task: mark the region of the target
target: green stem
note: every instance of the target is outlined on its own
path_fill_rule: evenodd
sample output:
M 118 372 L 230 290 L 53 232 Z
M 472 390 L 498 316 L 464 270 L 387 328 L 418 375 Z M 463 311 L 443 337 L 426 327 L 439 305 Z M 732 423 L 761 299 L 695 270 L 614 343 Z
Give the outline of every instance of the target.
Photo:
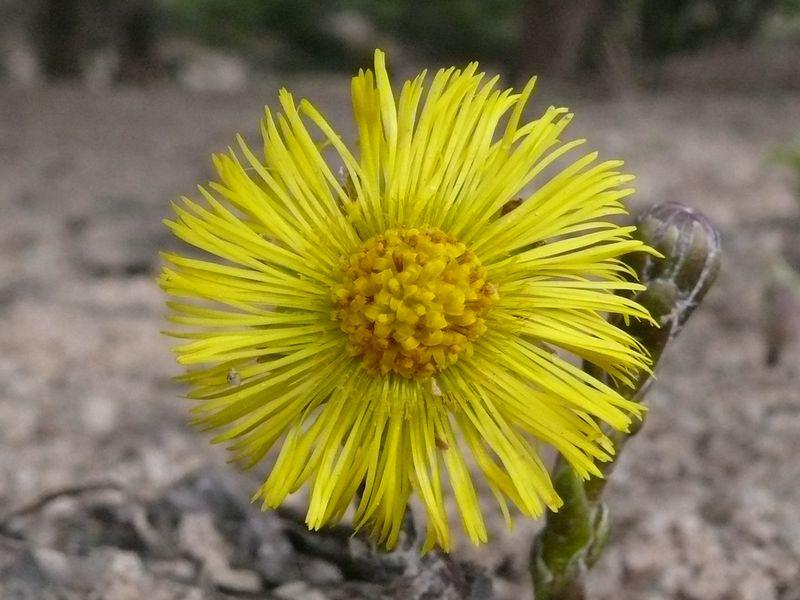
M 647 348 L 655 370 L 667 345 L 677 334 L 710 287 L 719 271 L 720 250 L 718 234 L 703 216 L 674 202 L 653 207 L 637 220 L 639 238 L 665 256 L 657 262 L 649 255 L 631 256 L 629 262 L 648 289 L 635 295 L 635 300 L 648 309 L 659 326 L 642 321 L 625 323 L 620 319 L 612 319 L 615 325 L 631 334 Z M 599 558 L 608 538 L 609 528 L 608 509 L 601 498 L 617 460 L 626 442 L 642 428 L 644 419 L 633 422 L 628 432 L 605 430 L 615 447 L 615 460 L 599 464 L 602 478 L 582 480 L 562 457 L 558 457 L 552 474 L 554 487 L 565 503 L 558 512 L 548 513 L 543 529 L 534 541 L 529 562 L 536 600 L 583 600 L 587 597 L 586 574 Z M 652 380 L 651 373 L 642 373 L 631 388 L 621 388 L 591 365 L 584 364 L 585 371 L 613 386 L 628 399 L 643 403 Z

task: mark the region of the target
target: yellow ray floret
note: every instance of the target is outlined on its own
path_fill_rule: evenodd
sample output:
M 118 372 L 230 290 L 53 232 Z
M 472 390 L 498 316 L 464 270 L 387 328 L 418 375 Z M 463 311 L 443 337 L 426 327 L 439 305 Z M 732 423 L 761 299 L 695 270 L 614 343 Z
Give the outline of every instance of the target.
M 242 466 L 257 465 L 274 450 L 271 470 L 254 497 L 272 508 L 305 485 L 310 489 L 307 523 L 312 530 L 337 522 L 353 507 L 353 523 L 390 549 L 397 542 L 410 498 L 417 497 L 428 518 L 423 550 L 453 546 L 448 505 L 454 503 L 465 535 L 476 544 L 489 538 L 478 499 L 482 488 L 491 491 L 508 523 L 512 507 L 531 518 L 561 505 L 538 451 L 542 442 L 554 447 L 584 477 L 600 475 L 595 462 L 611 460 L 614 448 L 599 425 L 625 430 L 643 409 L 576 366 L 569 356 L 587 361 L 624 386 L 650 365 L 643 346 L 608 320 L 608 315 L 650 320 L 648 312 L 628 296 L 642 288 L 620 257 L 631 252 L 654 252 L 632 237 L 633 228 L 616 225 L 612 217 L 625 213 L 624 199 L 632 193 L 620 161 L 600 161 L 594 151 L 572 157 L 585 140 L 561 141 L 572 114 L 552 106 L 530 122 L 523 117 L 536 80 L 519 92 L 498 88 L 498 77 L 487 79 L 476 65 L 440 70 L 427 85 L 425 71 L 393 92 L 382 52 L 375 52 L 375 69 L 360 71 L 351 84 L 358 152 L 352 152 L 313 104 L 280 91 L 281 114 L 267 111 L 261 127 L 265 152 L 257 156 L 239 136 L 236 150 L 213 158 L 219 179 L 199 189 L 200 198 L 176 203 L 168 228 L 202 255 L 167 254 L 159 283 L 172 298 L 168 303 L 178 361 L 189 369 L 180 379 L 189 386 L 196 426 L 219 431 L 214 441 L 227 443 Z M 337 155 L 333 160 L 322 155 L 325 144 Z

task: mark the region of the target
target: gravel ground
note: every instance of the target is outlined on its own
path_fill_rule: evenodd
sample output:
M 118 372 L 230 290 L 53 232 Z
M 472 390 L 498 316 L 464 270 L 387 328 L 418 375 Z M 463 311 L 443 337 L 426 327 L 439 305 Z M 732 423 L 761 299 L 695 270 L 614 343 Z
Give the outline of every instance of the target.
M 276 98 L 274 89 L 255 88 L 232 95 L 197 94 L 170 87 L 94 91 L 68 87 L 27 90 L 0 89 L 0 516 L 21 509 L 0 534 L 0 598 L 175 598 L 260 597 L 313 599 L 384 596 L 379 582 L 351 587 L 341 581 L 359 577 L 292 528 L 291 516 L 255 515 L 240 503 L 261 472 L 239 475 L 225 466 L 225 452 L 189 429 L 168 341 L 160 336 L 163 299 L 152 280 L 159 267 L 155 249 L 175 246 L 160 223 L 169 201 L 211 176 L 209 154 L 226 148 L 237 130 L 253 137 L 263 104 Z M 645 430 L 627 449 L 608 492 L 616 524 L 611 546 L 591 577 L 595 599 L 791 600 L 800 598 L 800 461 L 796 460 L 800 427 L 800 347 L 790 340 L 777 367 L 765 367 L 763 292 L 772 260 L 800 222 L 788 172 L 764 164 L 768 151 L 800 132 L 800 106 L 795 95 L 692 95 L 672 93 L 611 101 L 577 100 L 575 130 L 608 155 L 623 157 L 639 178 L 635 209 L 656 201 L 677 200 L 704 210 L 723 232 L 724 266 L 718 284 L 665 358 Z M 472 559 L 487 568 L 498 598 L 528 597 L 525 560 L 535 523 L 520 521 L 511 533 L 495 521 L 493 543 L 476 550 L 462 543 L 455 557 Z M 347 78 L 298 79 L 293 88 L 318 102 L 348 132 Z M 777 329 L 797 328 L 797 306 L 789 302 Z M 484 590 L 467 568 L 460 575 L 477 599 Z M 242 531 L 263 530 L 270 544 L 243 541 Z M 275 573 L 277 547 L 288 553 L 286 570 Z M 172 501 L 193 493 L 227 502 Z

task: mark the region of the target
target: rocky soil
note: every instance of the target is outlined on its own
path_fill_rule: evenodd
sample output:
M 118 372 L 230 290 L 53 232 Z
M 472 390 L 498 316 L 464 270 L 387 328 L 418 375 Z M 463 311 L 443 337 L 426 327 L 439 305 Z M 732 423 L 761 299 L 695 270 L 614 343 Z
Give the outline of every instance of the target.
M 0 89 L 0 598 L 190 599 L 255 597 L 306 600 L 409 597 L 409 590 L 428 590 L 432 597 L 486 597 L 490 585 L 499 599 L 530 597 L 525 561 L 535 524 L 520 519 L 511 533 L 495 518 L 491 544 L 476 550 L 463 541 L 453 560 L 432 556 L 423 567 L 412 550 L 386 559 L 338 529 L 310 537 L 298 523 L 295 506 L 262 516 L 246 502 L 263 469 L 242 475 L 225 465 L 225 452 L 189 428 L 168 340 L 160 336 L 164 301 L 153 281 L 159 267 L 156 249 L 176 246 L 160 223 L 173 199 L 210 177 L 209 153 L 225 149 L 238 130 L 254 138 L 263 104 L 275 100 L 273 88 L 251 88 L 233 95 L 192 93 L 175 88 L 96 90 L 64 87 L 27 90 Z M 672 93 L 611 101 L 578 99 L 575 130 L 607 154 L 622 157 L 640 178 L 634 209 L 662 200 L 677 200 L 705 211 L 722 231 L 725 264 L 717 286 L 669 352 L 650 399 L 652 407 L 644 432 L 628 446 L 608 492 L 616 524 L 611 546 L 591 577 L 595 600 L 800 600 L 800 347 L 788 334 L 797 325 L 798 305 L 785 297 L 773 327 L 786 340 L 777 366 L 765 366 L 767 309 L 763 297 L 775 255 L 792 253 L 791 235 L 800 228 L 790 173 L 765 163 L 770 150 L 800 134 L 800 103 L 791 94 L 698 95 Z M 296 81 L 294 89 L 318 102 L 349 133 L 346 77 Z M 483 566 L 482 571 L 461 564 L 465 559 Z

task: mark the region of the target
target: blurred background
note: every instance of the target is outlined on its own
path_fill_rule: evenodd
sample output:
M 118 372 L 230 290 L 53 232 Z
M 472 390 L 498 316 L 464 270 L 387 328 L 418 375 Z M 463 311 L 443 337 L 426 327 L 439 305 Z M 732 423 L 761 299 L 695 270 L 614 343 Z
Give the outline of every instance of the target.
M 172 80 L 194 88 L 214 88 L 228 92 L 259 79 L 302 71 L 348 72 L 369 62 L 373 48 L 379 45 L 391 52 L 395 66 L 479 60 L 517 80 L 532 72 L 563 82 L 569 82 L 605 91 L 685 85 L 750 89 L 757 84 L 795 90 L 799 85 L 796 49 L 800 32 L 800 3 L 796 0 L 584 0 L 564 3 L 553 0 L 340 0 L 329 2 L 301 0 L 4 0 L 2 29 L 3 73 L 8 81 L 28 85 L 41 81 L 79 80 L 94 86 Z
M 421 69 L 476 60 L 514 86 L 536 73 L 542 77 L 529 117 L 556 103 L 576 110 L 572 136 L 585 136 L 604 156 L 622 158 L 638 177 L 633 212 L 655 202 L 677 200 L 706 212 L 723 234 L 724 265 L 718 284 L 667 355 L 652 394 L 647 427 L 627 448 L 608 493 L 616 524 L 610 548 L 591 577 L 596 599 L 800 600 L 800 343 L 800 2 L 796 0 L 332 0 L 0 0 L 0 598 L 277 598 L 307 600 L 382 597 L 378 588 L 347 587 L 359 576 L 274 516 L 248 513 L 247 498 L 265 467 L 243 475 L 225 465 L 226 453 L 192 430 L 163 328 L 163 297 L 153 282 L 160 265 L 156 250 L 177 247 L 161 223 L 171 201 L 212 177 L 210 153 L 225 150 L 238 131 L 255 141 L 264 104 L 274 105 L 280 85 L 314 101 L 350 142 L 349 76 L 370 63 L 374 47 L 386 49 L 397 82 Z M 491 544 L 476 550 L 463 541 L 456 554 L 485 566 L 499 598 L 528 598 L 527 551 L 536 524 L 520 520 L 512 533 L 494 518 Z

